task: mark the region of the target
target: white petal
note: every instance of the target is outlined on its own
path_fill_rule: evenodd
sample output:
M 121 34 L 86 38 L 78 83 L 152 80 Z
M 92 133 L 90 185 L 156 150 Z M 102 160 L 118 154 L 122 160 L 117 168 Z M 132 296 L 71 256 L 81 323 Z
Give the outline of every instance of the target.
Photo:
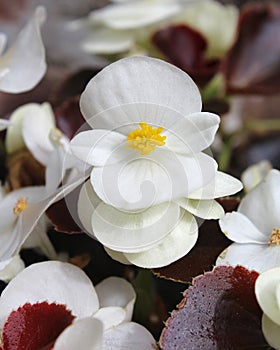
M 114 4 L 103 8 L 99 10 L 92 12 L 90 16 L 90 20 L 94 23 L 103 23 L 107 26 L 114 29 L 125 29 L 132 30 L 130 29 L 141 28 L 153 24 L 170 17 L 180 11 L 180 7 L 178 4 L 169 2 L 165 3 L 150 2 L 140 1 L 135 1 L 132 3 Z
M 266 160 L 263 160 L 258 163 L 251 166 L 246 169 L 241 175 L 241 180 L 244 186 L 244 191 L 249 192 L 250 191 L 260 183 L 272 168 L 272 166 L 270 162 Z
M 273 268 L 266 271 L 262 273 L 257 279 L 255 285 L 255 292 L 257 300 L 260 306 L 263 311 L 272 321 L 276 323 L 280 326 L 280 306 L 279 304 L 280 300 L 279 296 L 280 280 L 280 268 L 278 264 L 278 267 Z
M 5 130 L 9 125 L 10 127 L 11 123 L 9 120 L 1 119 L 0 119 L 0 131 Z
M 32 108 L 36 108 L 37 104 L 34 103 L 30 103 L 19 107 L 11 114 L 10 119 L 11 125 L 8 127 L 5 140 L 5 146 L 8 154 L 9 154 L 13 153 L 23 148 L 25 148 L 25 143 L 22 134 L 22 124 L 27 112 Z
M 175 202 L 181 206 L 183 208 L 192 214 L 198 217 L 205 219 L 218 219 L 224 216 L 224 210 L 222 206 L 216 201 L 214 200 L 196 200 L 185 198 L 181 198 L 175 201 Z
M 14 257 L 6 261 L 2 262 L 0 262 L 0 280 L 1 280 L 7 283 L 8 282 L 11 280 L 20 272 L 25 268 L 25 265 L 23 261 L 20 257 L 19 255 L 15 255 Z
M 211 113 L 202 112 L 198 113 L 194 113 L 184 118 L 178 119 L 170 128 L 167 132 L 166 145 L 176 153 L 185 153 L 186 146 L 189 150 L 188 154 L 189 153 L 197 153 L 209 147 L 213 143 L 215 135 L 219 125 L 220 119 L 217 115 Z
M 180 211 L 179 206 L 173 203 L 165 203 L 137 212 L 124 212 L 100 202 L 92 217 L 92 225 L 94 233 L 98 240 L 104 245 L 114 250 L 126 252 L 137 252 L 145 250 L 154 245 L 168 234 L 174 227 L 176 225 L 179 218 Z
M 216 175 L 214 180 L 210 182 L 204 187 L 191 193 L 188 197 L 192 199 L 205 199 L 203 200 L 217 198 L 231 195 L 236 193 L 240 191 L 243 187 L 241 182 L 237 179 L 223 172 L 217 171 Z
M 124 253 L 112 250 L 107 247 L 104 247 L 104 249 L 111 258 L 123 264 L 127 265 L 131 265 L 131 264 L 125 256 Z
M 98 350 L 102 349 L 103 332 L 103 328 L 102 323 L 98 320 L 94 318 L 84 318 L 77 321 L 73 324 L 67 327 L 60 335 L 56 341 L 54 345 L 54 350 L 75 350 L 80 349 L 94 350 Z
M 37 7 L 33 16 L 29 22 L 21 32 L 20 32 L 16 41 L 13 45 L 4 55 L 0 57 L 0 70 L 7 70 L 6 74 L 0 78 L 0 90 L 11 93 L 18 93 L 30 90 L 39 82 L 45 73 L 46 69 L 45 54 L 45 50 L 42 41 L 40 31 L 40 27 L 45 20 L 46 16 L 46 12 L 44 7 Z
M 116 327 L 116 326 L 125 321 L 126 313 L 124 309 L 120 307 L 112 306 L 111 307 L 107 307 L 99 309 L 94 315 L 94 318 L 97 319 L 102 322 L 104 331 L 112 327 Z
M 94 236 L 94 233 L 93 233 L 91 221 L 92 221 L 92 216 L 94 211 L 100 203 L 101 201 L 97 196 L 95 193 L 89 180 L 82 186 L 79 196 L 78 203 L 78 215 L 80 220 L 87 232 Z
M 280 194 L 280 171 L 273 169 L 267 175 L 262 182 L 246 195 L 242 200 L 238 208 L 238 212 L 242 213 L 248 217 L 260 231 L 270 236 L 273 228 L 280 228 L 280 200 L 279 202 Z
M 102 166 L 112 164 L 121 160 L 127 156 L 127 151 L 124 146 L 125 136 L 119 133 L 111 131 L 105 130 L 91 130 L 77 134 L 71 141 L 70 146 L 72 151 L 75 156 L 89 164 L 96 166 Z
M 3 292 L 0 299 L 0 324 L 1 328 L 12 310 L 15 310 L 26 303 L 34 303 L 46 301 L 50 303 L 54 302 L 58 304 L 66 305 L 67 309 L 71 311 L 73 315 L 79 318 L 88 317 L 98 310 L 99 307 L 98 298 L 91 281 L 82 270 L 70 264 L 53 261 L 46 261 L 48 262 L 37 263 L 29 266 L 14 278 L 8 285 Z
M 133 310 L 136 297 L 136 294 L 131 284 L 122 278 L 114 277 L 109 277 L 104 280 L 98 284 L 95 288 L 99 299 L 100 307 L 119 306 L 125 310 L 125 320 L 130 321 L 132 317 Z
M 37 249 L 47 257 L 52 260 L 57 260 L 58 256 L 55 250 L 53 245 L 50 240 L 47 233 L 48 227 L 48 222 L 47 218 L 44 214 L 39 220 L 35 227 L 28 238 L 26 240 L 22 246 L 22 249 L 31 249 L 29 248 Z
M 7 37 L 4 33 L 0 33 L 0 55 L 2 54 L 5 48 L 6 43 L 7 41 Z
M 113 206 L 127 210 L 135 210 L 182 197 L 187 197 L 196 189 L 204 186 L 215 176 L 216 170 L 216 163 L 214 159 L 202 153 L 187 156 L 175 154 L 166 148 L 162 149 L 157 148 L 150 155 L 142 156 L 137 154 L 133 154 L 121 162 L 101 168 L 96 167 L 92 170 L 91 177 L 91 182 L 98 196 L 106 203 Z
M 226 265 L 235 266 L 240 265 L 245 267 L 250 270 L 254 270 L 260 273 L 267 270 L 280 265 L 280 251 L 279 246 L 270 246 L 255 244 L 245 244 L 233 243 L 221 253 L 216 262 L 216 265 Z
M 139 253 L 124 253 L 125 257 L 132 263 L 143 268 L 155 268 L 162 267 L 168 265 L 184 256 L 192 249 L 196 242 L 198 237 L 198 229 L 196 221 L 192 215 L 185 211 L 180 221 L 176 227 L 170 232 L 168 236 L 164 238 L 154 247 L 146 251 Z
M 264 244 L 268 244 L 269 240 L 269 236 L 259 231 L 255 225 L 244 215 L 240 213 L 236 212 L 227 213 L 219 222 L 221 229 L 225 234 L 228 238 L 235 242 L 240 243 L 251 243 Z
M 280 325 L 276 323 L 275 323 L 268 317 L 264 314 L 262 318 L 262 329 L 264 336 L 266 340 L 270 346 L 277 350 L 280 350 Z
M 22 133 L 24 141 L 27 147 L 33 155 L 41 164 L 46 165 L 48 164 L 48 159 L 50 154 L 53 150 L 53 146 L 50 140 L 49 136 L 50 130 L 55 127 L 55 121 L 53 112 L 51 107 L 49 103 L 45 103 L 41 105 L 39 104 L 32 104 L 26 105 L 26 108 L 24 110 L 25 115 L 22 124 Z
M 127 322 L 129 323 L 124 323 L 114 328 L 111 328 L 103 333 L 103 345 L 102 349 L 107 350 L 113 349 L 116 350 L 132 349 L 135 350 L 152 350 L 156 349 L 156 343 L 152 335 L 142 326 L 136 323 L 132 322 Z
M 83 40 L 82 47 L 84 51 L 93 54 L 113 54 L 123 52 L 129 50 L 133 46 L 134 42 L 133 36 L 131 32 L 121 31 L 114 30 L 106 28 L 95 28 L 90 34 L 84 42 Z
M 165 62 L 157 59 L 146 57 L 129 57 L 113 63 L 105 68 L 90 81 L 81 97 L 80 103 L 82 113 L 89 123 L 93 126 L 95 121 L 93 117 L 101 112 L 123 105 L 128 105 L 136 103 L 142 104 L 141 110 L 139 106 L 135 108 L 143 113 L 148 105 L 162 106 L 179 113 L 182 115 L 187 115 L 201 110 L 201 98 L 197 87 L 188 75 L 176 67 Z M 98 120 L 100 125 L 95 128 L 114 130 L 110 127 L 114 122 L 108 126 L 102 126 L 102 121 Z M 127 115 L 127 119 L 130 123 L 132 121 Z M 137 123 L 141 115 L 137 115 Z M 111 115 L 114 120 L 114 111 Z M 132 113 L 130 118 L 135 118 Z M 163 117 L 159 113 L 158 118 Z M 150 121 L 143 119 L 139 121 Z M 160 109 L 164 112 L 164 107 Z M 142 88 L 134 88 L 136 86 Z

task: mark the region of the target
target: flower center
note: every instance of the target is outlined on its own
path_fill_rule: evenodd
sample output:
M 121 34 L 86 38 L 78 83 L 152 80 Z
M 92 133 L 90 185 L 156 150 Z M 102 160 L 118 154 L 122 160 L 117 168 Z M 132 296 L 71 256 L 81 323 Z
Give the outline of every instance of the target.
M 54 142 L 58 144 L 61 144 L 62 132 L 58 129 L 54 127 L 54 128 L 51 129 L 49 133 L 49 138 Z
M 19 216 L 21 212 L 25 210 L 27 206 L 27 199 L 25 198 L 19 198 L 15 205 L 13 209 L 13 211 L 16 217 L 18 217 Z
M 280 228 L 274 228 L 272 231 L 272 233 L 269 240 L 268 245 L 272 245 L 273 244 L 277 246 L 280 245 Z
M 161 146 L 165 145 L 166 136 L 159 135 L 164 129 L 161 127 L 155 128 L 151 126 L 144 122 L 139 123 L 141 129 L 136 129 L 130 132 L 126 139 L 129 145 L 125 148 L 131 148 L 140 152 L 141 155 L 147 155 L 154 151 L 157 146 Z

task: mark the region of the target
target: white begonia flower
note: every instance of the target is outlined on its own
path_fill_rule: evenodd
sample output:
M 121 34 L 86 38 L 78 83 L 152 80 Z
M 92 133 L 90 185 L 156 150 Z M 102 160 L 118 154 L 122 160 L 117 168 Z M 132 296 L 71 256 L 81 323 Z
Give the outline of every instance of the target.
M 248 270 L 255 270 L 260 273 L 264 271 L 280 265 L 280 204 L 279 200 L 280 196 L 280 173 L 277 169 L 272 169 L 263 180 L 263 181 L 242 198 L 237 212 L 227 213 L 219 222 L 221 229 L 226 235 L 230 239 L 235 242 L 222 252 L 216 262 L 217 265 L 230 265 L 234 266 L 239 265 L 245 266 Z
M 211 113 L 201 112 L 201 99 L 198 89 L 188 75 L 177 68 L 163 61 L 146 57 L 131 57 L 113 63 L 91 80 L 81 97 L 81 110 L 86 120 L 95 129 L 77 134 L 69 144 L 73 154 L 93 167 L 90 180 L 93 190 L 89 183 L 82 189 L 78 205 L 79 216 L 87 231 L 101 242 L 114 257 L 144 267 L 157 267 L 166 265 L 184 256 L 194 245 L 197 239 L 198 227 L 193 215 L 204 218 L 218 219 L 225 213 L 214 198 L 235 193 L 242 188 L 241 183 L 228 175 L 218 172 L 215 161 L 203 151 L 212 143 L 219 124 L 219 117 Z
M 263 160 L 258 163 L 251 166 L 246 169 L 241 175 L 241 180 L 243 184 L 245 192 L 249 192 L 250 191 L 260 183 L 272 168 L 272 164 L 268 161 L 267 160 Z
M 69 144 L 74 155 L 94 167 L 91 173 L 91 182 L 98 196 L 107 204 L 127 210 L 137 210 L 183 197 L 190 198 L 192 193 L 203 188 L 215 178 L 217 171 L 217 165 L 213 158 L 203 152 L 213 142 L 220 120 L 216 114 L 201 112 L 201 98 L 197 87 L 188 75 L 179 69 L 163 61 L 147 57 L 133 57 L 120 60 L 108 66 L 91 80 L 82 95 L 80 102 L 81 110 L 87 122 L 92 126 L 93 130 L 82 132 L 76 135 Z
M 59 335 L 54 344 L 54 350 L 70 350 L 79 348 L 84 349 L 107 350 L 111 349 L 118 350 L 126 348 L 138 350 L 151 350 L 155 348 L 155 341 L 151 334 L 142 326 L 130 321 L 136 296 L 134 289 L 128 282 L 121 278 L 115 277 L 110 277 L 101 282 L 94 288 L 91 281 L 82 270 L 70 264 L 53 261 L 50 261 L 31 265 L 14 278 L 2 293 L 0 300 L 0 328 L 2 329 L 11 312 L 28 303 L 33 304 L 42 302 L 55 303 L 59 305 L 65 305 L 75 318 L 73 322 Z
M 162 0 L 137 0 L 115 3 L 90 13 L 87 19 L 75 21 L 69 25 L 69 29 L 75 30 L 85 26 L 89 28 L 92 26 L 91 32 L 86 40 L 84 41 L 82 46 L 85 51 L 95 54 L 114 54 L 129 51 L 143 35 L 149 37 L 150 28 L 155 25 L 159 25 L 171 17 L 180 12 L 182 7 L 178 1 Z
M 0 91 L 11 93 L 18 93 L 27 91 L 33 88 L 42 78 L 46 71 L 45 51 L 42 40 L 40 30 L 41 25 L 46 21 L 46 13 L 45 8 L 40 6 L 36 8 L 33 16 L 19 34 L 14 44 L 3 54 L 4 49 L 6 42 L 5 34 L 1 33 L 0 36 L 0 55 Z
M 207 51 L 207 55 L 209 58 L 218 57 L 222 57 L 229 49 L 232 45 L 234 41 L 236 33 L 239 14 L 238 8 L 234 5 L 230 4 L 225 5 L 213 0 L 206 0 L 202 1 L 197 1 L 190 3 L 187 2 L 187 6 L 171 21 L 177 23 L 184 23 L 199 31 L 206 38 L 208 46 Z
M 255 292 L 257 300 L 263 312 L 262 323 L 262 330 L 268 344 L 275 349 L 278 350 L 280 349 L 280 267 L 276 267 L 266 271 L 259 275 L 256 281 L 255 286 Z
M 48 102 L 42 104 L 30 103 L 17 108 L 12 114 L 10 120 L 12 124 L 8 127 L 7 134 L 5 141 L 8 154 L 13 153 L 23 148 L 27 147 L 37 161 L 46 167 L 46 181 L 47 187 L 50 192 L 56 189 L 62 180 L 66 170 L 64 162 L 65 157 L 68 150 L 69 140 L 60 130 L 56 128 L 55 119 L 52 108 Z

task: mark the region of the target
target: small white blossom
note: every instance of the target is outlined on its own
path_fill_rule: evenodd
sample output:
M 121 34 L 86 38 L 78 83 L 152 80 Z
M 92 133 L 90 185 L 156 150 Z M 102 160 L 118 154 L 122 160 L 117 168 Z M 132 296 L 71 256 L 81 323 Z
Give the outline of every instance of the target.
M 261 183 L 260 183 L 241 199 L 237 212 L 227 213 L 219 222 L 222 230 L 228 238 L 235 242 L 222 252 L 216 263 L 218 265 L 241 265 L 246 267 L 251 270 L 255 270 L 261 272 L 280 265 L 280 204 L 279 200 L 280 196 L 280 172 L 275 169 L 271 169 Z
M 255 292 L 257 300 L 263 312 L 262 323 L 262 330 L 265 337 L 269 345 L 275 349 L 278 350 L 280 349 L 280 267 L 278 267 L 268 270 L 262 273 L 257 279 L 255 285 Z

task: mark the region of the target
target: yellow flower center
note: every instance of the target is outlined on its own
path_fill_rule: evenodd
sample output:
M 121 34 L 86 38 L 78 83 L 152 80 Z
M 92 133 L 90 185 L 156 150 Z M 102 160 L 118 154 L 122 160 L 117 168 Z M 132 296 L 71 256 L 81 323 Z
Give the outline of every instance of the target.
M 61 144 L 62 132 L 58 129 L 54 127 L 54 128 L 51 129 L 49 133 L 49 138 L 54 142 L 58 144 Z
M 273 244 L 277 246 L 280 245 L 280 228 L 274 228 L 272 231 L 272 233 L 269 240 L 268 245 L 272 245 Z
M 141 155 L 147 155 L 154 151 L 157 146 L 161 146 L 165 145 L 166 136 L 159 135 L 164 129 L 161 127 L 155 128 L 151 126 L 144 122 L 138 124 L 142 127 L 137 129 L 130 132 L 126 139 L 129 145 L 125 148 L 131 148 L 140 152 Z
M 15 205 L 13 209 L 13 211 L 16 217 L 18 217 L 19 216 L 21 212 L 25 210 L 27 206 L 27 199 L 25 198 L 19 198 Z

